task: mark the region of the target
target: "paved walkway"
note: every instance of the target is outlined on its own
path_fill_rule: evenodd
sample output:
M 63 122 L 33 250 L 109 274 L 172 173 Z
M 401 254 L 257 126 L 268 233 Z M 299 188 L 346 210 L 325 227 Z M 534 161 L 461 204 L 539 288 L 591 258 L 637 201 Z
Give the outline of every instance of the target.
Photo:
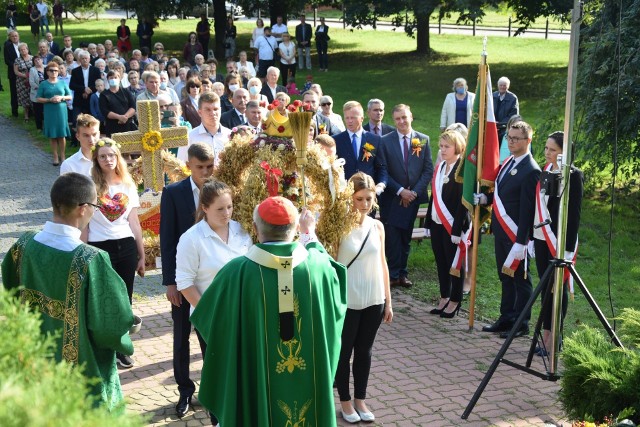
M 468 420 L 462 420 L 460 416 L 498 350 L 502 341 L 491 335 L 478 332 L 480 324 L 476 324 L 476 331 L 468 333 L 466 319 L 460 317 L 449 320 L 429 315 L 427 311 L 433 307 L 415 300 L 399 290 L 393 290 L 395 322 L 381 327 L 375 346 L 367 403 L 377 417 L 376 426 L 529 426 L 562 425 L 563 413 L 556 399 L 559 384 L 543 381 L 504 365 L 499 367 Z M 159 272 L 150 272 L 145 279 L 136 279 L 134 303 L 134 311 L 143 318 L 143 330 L 134 337 L 136 367 L 121 372 L 121 379 L 128 402 L 128 410 L 146 415 L 150 425 L 191 426 L 210 425 L 205 412 L 196 402 L 195 410 L 181 420 L 175 417 L 173 408 L 178 397 L 172 374 L 172 332 L 169 304 L 164 297 L 164 290 Z M 26 132 L 14 128 L 6 118 L 0 116 L 0 152 L 5 153 L 0 158 L 0 258 L 4 257 L 8 248 L 24 230 L 38 229 L 50 216 L 48 191 L 59 170 L 52 166 L 48 156 L 33 146 Z M 515 340 L 506 357 L 521 363 L 525 360 L 529 340 L 523 338 Z M 195 337 L 192 341 L 192 378 L 199 378 L 202 361 Z M 543 370 L 537 357 L 532 367 Z

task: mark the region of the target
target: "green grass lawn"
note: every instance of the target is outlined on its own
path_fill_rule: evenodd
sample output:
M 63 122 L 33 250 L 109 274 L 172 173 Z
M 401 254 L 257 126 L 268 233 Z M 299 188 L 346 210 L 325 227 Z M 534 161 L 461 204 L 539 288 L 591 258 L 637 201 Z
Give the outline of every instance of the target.
M 436 146 L 442 103 L 456 77 L 466 77 L 471 88 L 475 88 L 482 43 L 482 37 L 431 35 L 431 44 L 437 55 L 430 59 L 415 54 L 415 40 L 397 32 L 351 31 L 331 28 L 329 73 L 314 73 L 314 79 L 333 97 L 336 113 L 345 101 L 355 99 L 364 104 L 372 97 L 382 98 L 387 104 L 387 112 L 394 104 L 405 103 L 412 107 L 415 128 L 431 136 L 432 151 Z M 504 74 L 511 79 L 513 92 L 519 96 L 521 113 L 535 129 L 542 125 L 549 113 L 545 99 L 551 95 L 552 82 L 567 75 L 568 42 L 520 38 L 493 37 L 488 40 L 488 58 L 494 83 Z M 636 262 L 640 255 L 640 246 L 634 237 L 638 230 L 638 192 L 632 192 L 618 198 L 615 212 L 611 272 L 611 298 L 615 310 L 630 306 L 640 309 L 640 302 L 635 296 L 640 280 L 640 268 Z M 577 270 L 606 314 L 610 318 L 607 256 L 609 207 L 607 194 L 596 192 L 584 200 Z M 491 319 L 497 318 L 500 296 L 491 236 L 484 236 L 479 251 L 478 289 L 476 314 L 482 318 Z M 433 256 L 429 241 L 413 247 L 410 262 L 412 278 L 416 284 L 409 292 L 418 298 L 431 302 L 439 297 Z M 168 50 L 176 54 L 181 51 L 187 33 L 195 28 L 196 19 L 162 21 L 153 40 L 163 42 Z M 81 41 L 100 41 L 115 36 L 111 33 L 118 23 L 114 21 L 88 21 L 65 23 L 65 28 L 74 38 L 75 46 Z M 580 293 L 576 292 L 575 302 L 570 303 L 566 329 L 571 330 L 580 323 L 595 324 L 597 320 Z M 253 24 L 239 23 L 238 50 L 247 49 Z M 3 63 L 1 71 L 6 92 L 0 92 L 0 107 L 5 115 L 10 114 L 8 87 L 5 68 Z M 20 120 L 14 120 L 15 126 L 25 126 L 40 143 L 44 150 L 48 150 L 48 142 L 36 133 L 33 122 L 26 125 Z M 540 162 L 545 135 L 534 135 L 534 153 Z M 24 40 L 32 41 L 27 28 L 19 28 Z M 305 71 L 298 80 L 299 86 L 304 82 Z M 531 274 L 537 278 L 534 267 Z

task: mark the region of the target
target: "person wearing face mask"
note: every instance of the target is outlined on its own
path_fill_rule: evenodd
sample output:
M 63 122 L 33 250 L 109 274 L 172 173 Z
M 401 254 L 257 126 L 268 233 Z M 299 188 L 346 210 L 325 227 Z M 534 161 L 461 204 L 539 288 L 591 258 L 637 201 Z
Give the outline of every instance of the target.
M 160 79 L 160 83 L 159 87 L 160 93 L 164 93 L 168 94 L 171 98 L 174 104 L 179 104 L 180 100 L 179 96 L 173 88 L 169 87 L 169 77 L 167 71 L 160 71 L 159 73 Z
M 109 84 L 109 89 L 103 92 L 100 97 L 99 102 L 100 110 L 105 118 L 105 135 L 110 136 L 114 133 L 137 130 L 137 126 L 134 121 L 136 110 L 136 102 L 131 91 L 121 88 L 120 83 L 120 74 L 116 71 L 112 70 L 107 73 Z
M 452 93 L 447 94 L 443 106 L 441 115 L 440 130 L 442 132 L 450 125 L 454 123 L 461 123 L 468 127 L 470 126 L 473 105 L 475 97 L 474 93 L 468 91 L 467 81 L 463 78 L 458 78 L 453 81 Z

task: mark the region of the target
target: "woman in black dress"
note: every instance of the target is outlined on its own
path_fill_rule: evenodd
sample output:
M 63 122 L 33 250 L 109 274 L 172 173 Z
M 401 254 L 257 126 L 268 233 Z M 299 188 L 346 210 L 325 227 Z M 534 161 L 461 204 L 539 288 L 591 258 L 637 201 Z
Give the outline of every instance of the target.
M 101 112 L 105 118 L 105 132 L 108 137 L 114 133 L 138 130 L 134 120 L 136 112 L 136 103 L 131 92 L 120 87 L 120 76 L 117 71 L 111 70 L 107 75 L 109 86 L 109 90 L 103 91 L 100 97 L 99 103 Z

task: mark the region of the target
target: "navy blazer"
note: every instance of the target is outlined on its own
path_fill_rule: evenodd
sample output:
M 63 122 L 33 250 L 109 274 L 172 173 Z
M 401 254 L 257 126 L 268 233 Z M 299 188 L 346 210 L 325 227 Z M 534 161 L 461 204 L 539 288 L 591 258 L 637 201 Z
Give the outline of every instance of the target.
M 397 131 L 386 135 L 382 138 L 381 151 L 386 163 L 388 176 L 387 187 L 380 197 L 380 211 L 383 222 L 405 229 L 412 228 L 420 205 L 428 200 L 427 189 L 433 175 L 433 167 L 428 135 L 412 130 L 410 137 L 420 139 L 422 149 L 418 155 L 412 153 L 410 145 L 408 174 L 405 169 L 403 152 L 400 147 L 400 139 Z M 416 192 L 418 196 L 406 209 L 400 205 L 400 197 L 396 194 L 401 187 L 405 189 L 409 189 Z
M 79 111 L 89 113 L 90 97 L 83 98 L 83 94 L 85 89 L 84 79 L 81 65 L 72 70 L 69 85 L 70 89 L 74 91 L 73 104 L 74 107 L 85 107 Z M 88 86 L 94 94 L 96 92 L 95 83 L 96 80 L 101 78 L 100 70 L 96 67 L 89 65 L 89 71 Z
M 313 34 L 313 30 L 311 25 L 307 23 L 304 24 L 300 23 L 295 28 L 295 38 L 298 43 L 299 47 L 303 47 L 299 44 L 304 41 L 310 42 L 312 38 Z M 305 33 L 303 38 L 303 36 L 303 27 L 304 25 Z M 311 45 L 308 43 L 306 47 Z
M 501 102 L 499 91 L 494 91 L 493 96 L 494 112 L 496 121 L 498 125 L 498 129 L 505 129 L 508 121 L 513 115 L 519 114 L 519 103 L 516 95 L 509 91 L 506 92 L 503 100 Z
M 230 129 L 234 127 L 242 124 L 242 123 L 237 113 L 235 108 L 231 108 L 233 109 L 227 111 L 222 114 L 220 118 L 221 125 Z
M 54 55 L 58 55 L 61 53 L 59 45 L 55 42 L 51 42 L 49 52 Z M 48 41 L 47 43 L 49 43 Z
M 532 235 L 535 212 L 535 194 L 541 171 L 538 165 L 528 152 L 526 156 L 519 162 L 516 167 L 502 177 L 498 176 L 498 192 L 506 212 L 518 227 L 516 243 L 527 245 Z M 492 213 L 492 230 L 496 240 L 510 241 L 510 239 L 499 223 L 494 209 Z M 494 192 L 488 196 L 488 202 L 492 202 Z
M 175 276 L 176 270 L 176 255 L 177 245 L 182 234 L 195 224 L 195 214 L 196 210 L 190 177 L 178 182 L 170 185 L 164 188 L 161 198 L 160 213 L 160 246 L 162 261 L 162 267 L 163 285 L 167 286 L 176 284 Z
M 384 182 L 386 186 L 387 174 L 385 161 L 380 149 L 381 142 L 381 138 L 369 132 L 363 131 L 362 134 L 358 158 L 356 159 L 352 146 L 348 131 L 344 131 L 335 136 L 336 149 L 337 157 L 345 160 L 344 170 L 345 174 L 345 179 L 348 179 L 357 172 L 363 172 L 371 176 L 376 183 Z M 364 145 L 368 143 L 374 146 L 373 155 L 368 161 L 364 160 Z
M 266 96 L 269 103 L 270 104 L 274 101 L 274 97 L 271 92 L 271 90 L 266 83 L 262 86 L 261 93 L 262 94 Z M 277 84 L 275 92 L 277 93 L 282 92 L 287 93 L 286 87 Z
M 382 124 L 382 136 L 384 136 L 392 132 L 396 131 L 396 128 L 387 124 L 383 123 Z M 374 133 L 373 132 L 370 126 L 370 123 L 366 123 L 363 127 L 366 131 L 370 132 Z

